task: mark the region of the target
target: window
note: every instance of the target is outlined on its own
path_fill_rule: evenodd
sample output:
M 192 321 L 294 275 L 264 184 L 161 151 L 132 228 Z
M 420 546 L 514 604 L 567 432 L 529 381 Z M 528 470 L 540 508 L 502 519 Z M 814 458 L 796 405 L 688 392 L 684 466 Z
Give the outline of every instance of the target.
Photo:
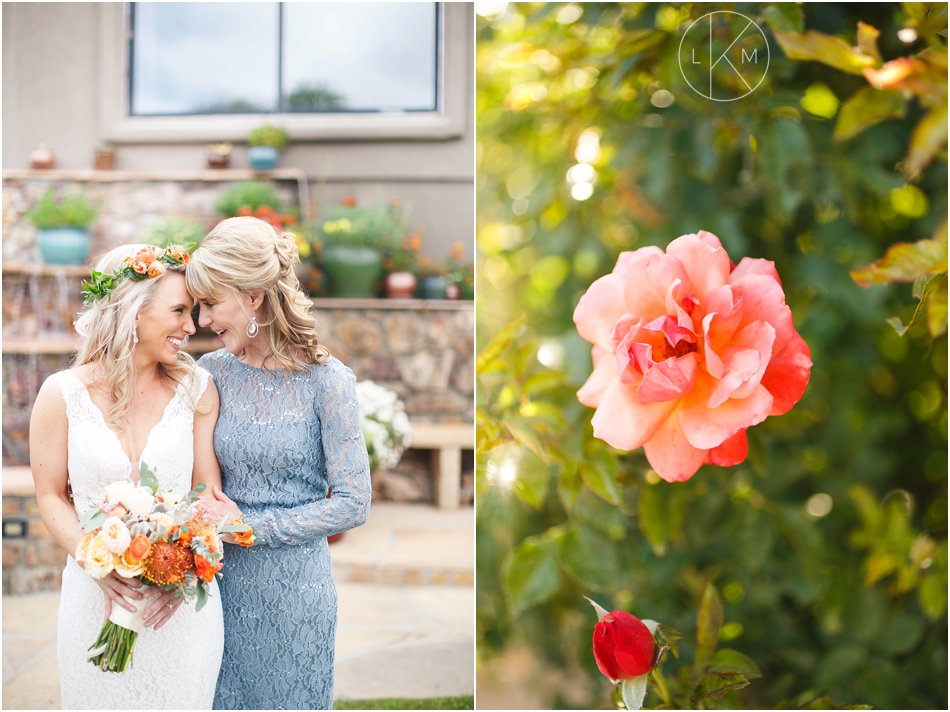
M 278 113 L 351 113 L 434 112 L 439 110 L 440 4 L 434 3 L 155 3 L 132 4 L 128 108 L 131 117 L 143 117 Z

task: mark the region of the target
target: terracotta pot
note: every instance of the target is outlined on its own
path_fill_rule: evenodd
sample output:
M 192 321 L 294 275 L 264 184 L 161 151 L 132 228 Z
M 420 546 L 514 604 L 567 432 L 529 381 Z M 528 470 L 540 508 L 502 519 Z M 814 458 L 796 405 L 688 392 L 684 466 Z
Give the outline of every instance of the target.
M 115 169 L 115 149 L 111 147 L 100 147 L 94 150 L 94 165 L 96 170 L 110 171 Z
M 55 164 L 55 156 L 52 150 L 47 147 L 44 143 L 40 143 L 29 155 L 30 165 L 31 169 L 52 169 Z
M 461 295 L 461 291 L 459 285 L 455 283 L 450 283 L 446 285 L 445 294 L 445 298 L 451 300 L 458 300 Z
M 386 275 L 384 282 L 386 297 L 392 299 L 408 299 L 413 297 L 415 293 L 417 284 L 416 276 L 410 272 L 394 272 Z
M 221 154 L 208 152 L 206 155 L 206 159 L 207 167 L 211 169 L 224 169 L 228 167 L 230 158 L 230 154 Z

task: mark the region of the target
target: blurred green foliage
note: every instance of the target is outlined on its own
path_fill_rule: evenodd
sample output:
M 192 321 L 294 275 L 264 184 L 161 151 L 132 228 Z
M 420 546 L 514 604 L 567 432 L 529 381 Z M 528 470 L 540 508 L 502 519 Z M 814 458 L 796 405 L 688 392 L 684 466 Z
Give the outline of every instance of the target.
M 30 210 L 25 211 L 25 215 L 40 229 L 64 227 L 71 227 L 86 229 L 93 223 L 98 213 L 98 208 L 89 203 L 84 193 L 62 195 L 57 201 L 52 185 Z
M 947 708 L 947 336 L 932 337 L 922 322 L 901 336 L 884 321 L 896 314 L 906 324 L 916 310 L 907 285 L 858 286 L 848 274 L 883 256 L 892 244 L 943 239 L 945 261 L 947 198 L 946 134 L 915 173 L 906 167 L 914 133 L 933 108 L 908 89 L 869 96 L 862 68 L 933 50 L 946 56 L 946 4 L 822 4 L 485 3 L 477 20 L 478 425 L 477 612 L 479 655 L 485 669 L 510 646 L 528 645 L 544 669 L 568 671 L 571 682 L 537 691 L 549 706 L 604 707 L 611 687 L 593 663 L 591 636 L 596 619 L 582 595 L 684 631 L 683 660 L 695 655 L 696 615 L 710 582 L 722 593 L 724 618 L 717 639 L 756 663 L 763 677 L 714 699 L 680 698 L 676 704 L 715 707 L 812 707 L 865 703 L 881 708 Z M 775 261 L 799 330 L 811 348 L 814 364 L 809 389 L 793 411 L 749 430 L 749 459 L 734 468 L 703 467 L 688 483 L 660 482 L 640 452 L 622 453 L 593 438 L 589 410 L 574 395 L 591 371 L 589 344 L 577 336 L 570 315 L 590 282 L 611 270 L 619 253 L 702 230 L 717 233 L 735 263 L 746 255 Z M 678 61 L 681 39 L 691 23 L 715 9 L 743 13 L 761 28 L 770 48 L 768 70 L 754 91 L 733 101 L 711 102 L 688 87 Z M 789 43 L 827 48 L 833 61 L 788 58 L 773 32 Z M 684 662 L 666 657 L 661 673 L 670 680 L 690 679 Z M 715 75 L 723 90 L 736 90 L 734 77 Z M 654 685 L 646 706 L 667 704 Z

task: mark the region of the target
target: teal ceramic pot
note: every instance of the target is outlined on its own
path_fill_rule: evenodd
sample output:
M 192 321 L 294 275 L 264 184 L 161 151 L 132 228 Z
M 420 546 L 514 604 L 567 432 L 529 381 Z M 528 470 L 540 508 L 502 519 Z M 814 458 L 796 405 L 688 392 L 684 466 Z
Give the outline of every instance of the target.
M 276 167 L 279 157 L 279 153 L 276 148 L 268 146 L 252 146 L 248 148 L 248 159 L 252 167 L 259 171 L 268 171 L 272 170 Z
M 423 277 L 421 281 L 421 298 L 433 300 L 436 299 L 445 299 L 447 283 L 445 276 L 436 275 L 430 276 Z
M 90 238 L 88 230 L 74 227 L 40 228 L 37 243 L 43 258 L 44 263 L 52 265 L 83 265 L 88 257 L 90 249 Z
M 344 298 L 375 298 L 375 285 L 382 274 L 383 269 L 381 256 L 378 250 L 371 248 L 346 245 L 326 245 L 321 253 L 324 270 L 328 276 L 330 296 Z

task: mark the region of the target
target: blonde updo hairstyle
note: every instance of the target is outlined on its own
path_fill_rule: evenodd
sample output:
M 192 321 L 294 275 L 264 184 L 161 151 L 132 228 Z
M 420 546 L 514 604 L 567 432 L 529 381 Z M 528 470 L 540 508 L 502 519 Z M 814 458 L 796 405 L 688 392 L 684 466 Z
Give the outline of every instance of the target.
M 136 371 L 134 353 L 137 314 L 151 303 L 158 285 L 168 272 L 184 274 L 184 265 L 165 265 L 165 272 L 157 277 L 136 281 L 128 277 L 121 278 L 108 296 L 98 298 L 85 305 L 74 324 L 79 341 L 73 366 L 94 364 L 94 383 L 107 385 L 113 403 L 109 412 L 109 420 L 121 432 L 127 424 L 127 415 L 133 399 Z M 192 357 L 184 352 L 179 352 L 176 365 L 157 363 L 158 375 L 173 393 L 183 379 L 190 376 L 194 383 L 195 363 Z M 95 271 L 109 274 L 125 266 L 124 260 L 147 246 L 138 244 L 120 246 L 106 253 L 94 267 Z M 194 402 L 188 404 L 194 409 Z
M 300 261 L 293 233 L 276 231 L 270 224 L 253 217 L 234 217 L 222 221 L 205 238 L 192 255 L 186 272 L 186 285 L 190 293 L 199 300 L 220 301 L 222 288 L 229 288 L 241 294 L 263 293 L 264 297 L 257 314 L 260 330 L 277 360 L 289 371 L 309 369 L 313 363 L 324 363 L 329 355 L 327 349 L 319 343 L 310 299 L 305 295 L 293 268 Z

